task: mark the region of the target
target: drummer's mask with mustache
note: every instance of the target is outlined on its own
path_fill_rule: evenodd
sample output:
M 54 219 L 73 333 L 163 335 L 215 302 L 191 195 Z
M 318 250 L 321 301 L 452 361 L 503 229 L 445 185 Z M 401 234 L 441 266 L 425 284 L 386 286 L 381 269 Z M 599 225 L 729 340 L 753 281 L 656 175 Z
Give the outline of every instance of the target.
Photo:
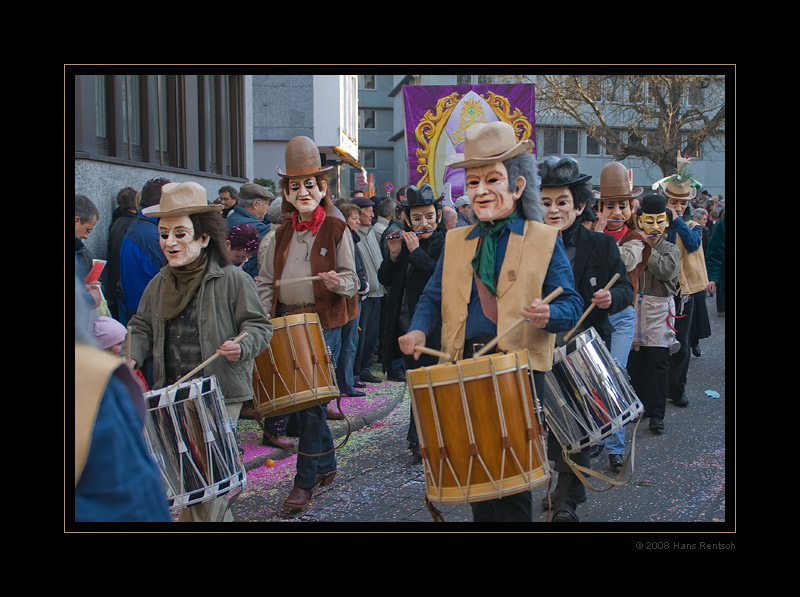
M 598 202 L 598 211 L 607 219 L 606 229 L 612 231 L 621 229 L 630 219 L 632 215 L 632 200 L 627 199 L 618 201 L 602 200 Z

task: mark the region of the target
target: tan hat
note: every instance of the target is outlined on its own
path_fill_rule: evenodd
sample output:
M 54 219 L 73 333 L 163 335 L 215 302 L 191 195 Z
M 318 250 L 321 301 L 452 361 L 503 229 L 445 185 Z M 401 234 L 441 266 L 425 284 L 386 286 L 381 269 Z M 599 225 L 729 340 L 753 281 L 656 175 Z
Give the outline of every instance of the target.
M 501 121 L 474 124 L 467 128 L 465 133 L 464 154 L 452 154 L 446 160 L 446 165 L 452 168 L 467 168 L 481 166 L 502 161 L 523 153 L 532 151 L 534 145 L 532 140 L 528 139 L 517 141 L 512 125 Z
M 298 136 L 293 138 L 288 142 L 285 153 L 286 170 L 276 169 L 279 175 L 284 178 L 291 177 L 314 175 L 331 170 L 333 166 L 322 167 L 320 153 L 314 141 L 308 137 L 302 136 Z
M 616 200 L 618 201 L 638 197 L 643 191 L 642 187 L 631 188 L 631 183 L 628 177 L 628 170 L 621 162 L 611 162 L 602 168 L 600 178 L 600 200 L 606 201 L 611 200 Z
M 197 213 L 216 211 L 221 212 L 223 208 L 222 205 L 208 205 L 206 189 L 197 183 L 189 181 L 181 183 L 169 183 L 161 186 L 161 198 L 158 204 L 143 210 L 144 215 L 154 218 L 175 217 Z
M 677 158 L 677 173 L 659 181 L 652 186 L 654 190 L 659 186 L 661 186 L 665 195 L 670 198 L 681 200 L 691 200 L 695 198 L 697 194 L 697 187 L 703 185 L 694 179 L 692 173 L 685 168 L 690 165 L 690 158 L 681 156 L 680 151 L 678 151 Z

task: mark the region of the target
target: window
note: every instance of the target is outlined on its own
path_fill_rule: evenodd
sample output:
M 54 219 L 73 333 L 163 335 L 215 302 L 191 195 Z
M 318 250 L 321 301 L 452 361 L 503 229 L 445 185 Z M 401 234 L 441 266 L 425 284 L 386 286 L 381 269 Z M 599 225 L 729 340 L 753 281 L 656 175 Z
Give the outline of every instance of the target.
M 365 129 L 376 129 L 376 110 L 359 110 L 360 124 L 360 128 Z
M 542 157 L 549 155 L 560 155 L 561 152 L 560 147 L 560 130 L 555 128 L 546 128 L 542 130 L 542 143 L 543 153 Z
M 359 75 L 359 89 L 368 89 L 372 90 L 376 89 L 376 75 Z
M 601 147 L 598 141 L 590 136 L 587 135 L 586 148 L 586 154 L 590 156 L 601 156 Z
M 578 145 L 579 133 L 577 129 L 564 129 L 563 133 L 564 137 L 563 144 L 563 155 L 579 155 L 579 143 Z
M 185 169 L 240 178 L 244 172 L 243 125 L 243 82 L 241 76 L 219 75 L 92 75 L 76 77 L 81 105 L 76 106 L 80 120 L 94 119 L 93 131 L 81 127 L 76 138 L 76 151 L 149 165 Z
M 359 151 L 361 155 L 360 163 L 364 168 L 369 169 L 375 169 L 377 166 L 377 153 L 375 149 L 363 149 Z

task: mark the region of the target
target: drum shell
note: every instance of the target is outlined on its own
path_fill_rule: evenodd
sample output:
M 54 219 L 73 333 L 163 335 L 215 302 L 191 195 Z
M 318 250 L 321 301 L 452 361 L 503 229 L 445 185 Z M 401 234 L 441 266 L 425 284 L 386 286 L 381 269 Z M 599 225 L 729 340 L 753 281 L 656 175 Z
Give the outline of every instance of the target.
M 246 484 L 246 472 L 239 453 L 232 422 L 227 415 L 222 394 L 215 376 L 186 381 L 175 387 L 151 391 L 144 394 L 146 410 L 144 430 L 146 441 L 161 473 L 171 510 L 176 511 L 223 495 L 235 489 L 242 489 Z
M 279 416 L 331 401 L 340 396 L 330 352 L 327 346 L 318 315 L 314 313 L 300 313 L 272 319 L 273 335 L 270 344 L 266 350 L 255 358 L 254 373 L 254 409 L 263 417 Z
M 430 501 L 444 504 L 476 502 L 503 497 L 524 491 L 547 481 L 549 472 L 536 402 L 533 398 L 528 350 L 490 355 L 462 360 L 452 364 L 441 364 L 407 371 L 407 379 L 426 477 L 426 495 Z
M 630 383 L 627 374 L 609 352 L 604 342 L 594 328 L 590 328 L 565 345 L 556 349 L 552 371 L 546 373 L 541 400 L 547 426 L 566 452 L 575 453 L 597 444 L 605 438 L 621 429 L 630 421 L 643 412 L 643 406 Z

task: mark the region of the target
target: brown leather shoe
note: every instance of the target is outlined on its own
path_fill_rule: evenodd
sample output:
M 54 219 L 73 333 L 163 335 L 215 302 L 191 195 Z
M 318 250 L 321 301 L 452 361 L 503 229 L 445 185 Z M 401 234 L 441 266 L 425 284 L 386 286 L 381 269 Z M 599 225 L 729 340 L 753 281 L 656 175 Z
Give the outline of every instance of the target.
M 336 471 L 332 471 L 327 473 L 320 473 L 316 475 L 316 483 L 315 487 L 326 486 L 332 484 L 336 475 Z
M 302 509 L 311 504 L 312 491 L 300 488 L 295 486 L 290 493 L 284 502 L 285 506 L 292 509 Z

